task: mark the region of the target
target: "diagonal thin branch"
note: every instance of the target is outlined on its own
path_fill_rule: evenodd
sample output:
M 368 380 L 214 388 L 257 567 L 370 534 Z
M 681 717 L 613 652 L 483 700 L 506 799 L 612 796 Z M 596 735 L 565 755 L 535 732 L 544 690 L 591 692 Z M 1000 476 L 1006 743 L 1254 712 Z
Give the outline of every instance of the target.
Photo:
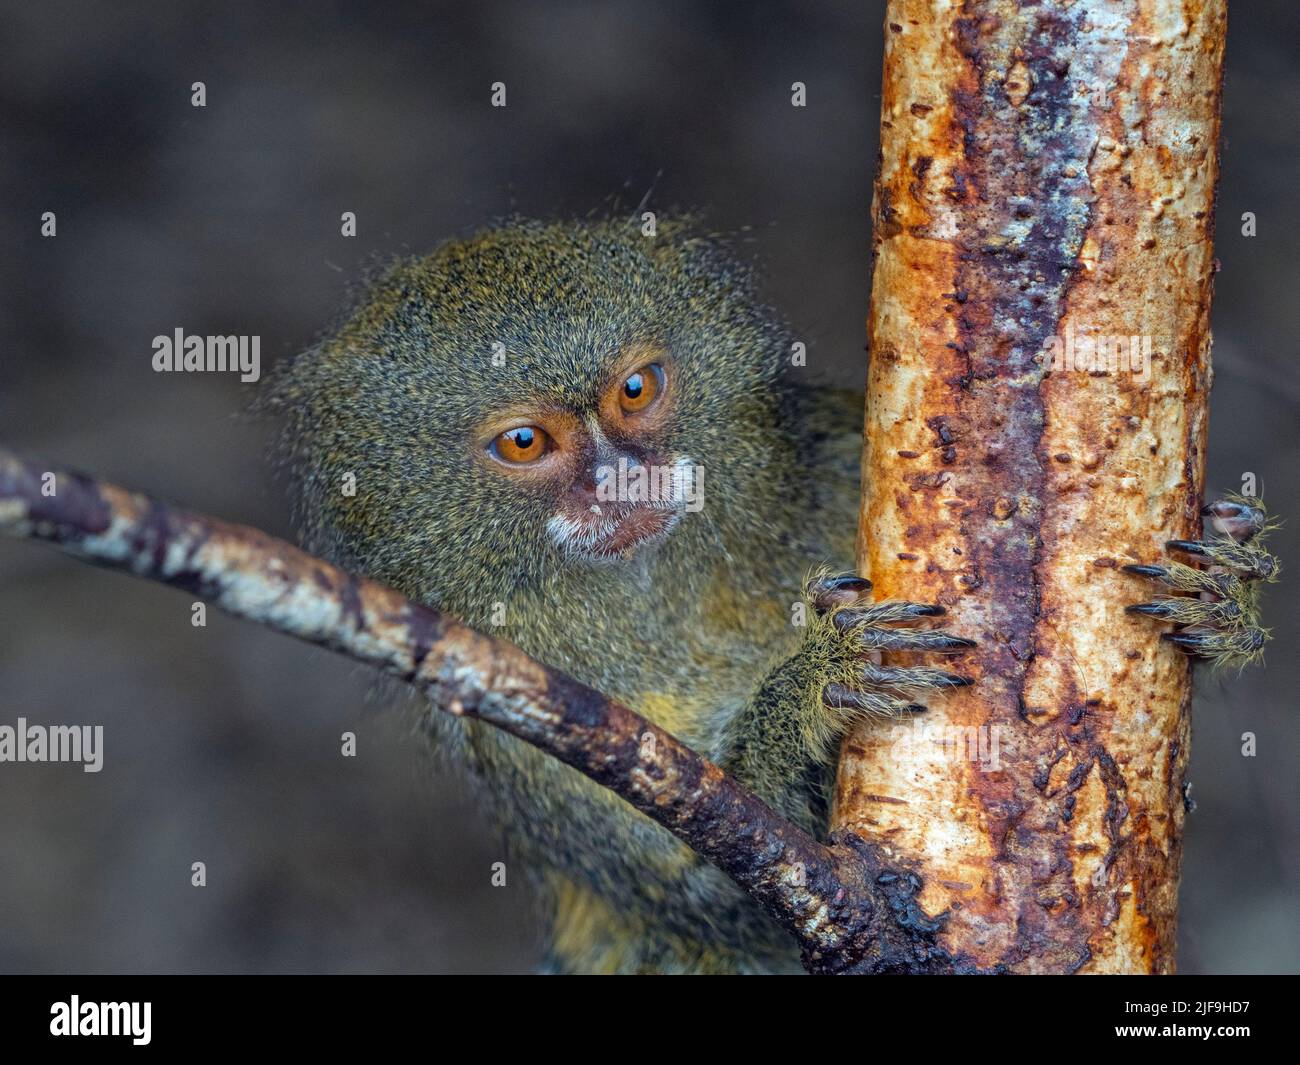
M 709 761 L 640 715 L 558 671 L 540 664 L 511 644 L 482 635 L 369 579 L 349 573 L 256 529 L 188 512 L 79 474 L 57 472 L 50 496 L 42 492 L 45 469 L 0 450 L 0 533 L 48 542 L 71 556 L 185 590 L 234 615 L 333 650 L 401 678 L 425 692 L 433 704 L 453 714 L 483 720 L 547 752 L 607 787 L 725 871 L 799 941 L 811 972 L 949 972 L 955 963 L 932 945 L 940 922 L 927 918 L 913 900 L 920 882 L 906 869 L 887 868 L 874 850 L 851 833 L 822 843 L 785 820 Z

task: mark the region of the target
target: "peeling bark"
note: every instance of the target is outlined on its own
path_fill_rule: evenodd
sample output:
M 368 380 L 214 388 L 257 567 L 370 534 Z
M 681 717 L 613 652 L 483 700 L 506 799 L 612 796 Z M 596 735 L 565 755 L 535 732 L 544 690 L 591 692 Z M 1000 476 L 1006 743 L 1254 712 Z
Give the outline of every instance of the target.
M 968 666 L 977 684 L 942 701 L 915 725 L 862 729 L 845 741 L 833 820 L 894 854 L 919 861 L 925 910 L 950 915 L 938 943 L 960 963 L 1019 972 L 1172 972 L 1189 723 L 1190 665 L 1147 620 L 1122 612 L 1143 590 L 1120 566 L 1160 558 L 1166 538 L 1198 536 L 1210 371 L 1208 323 L 1225 5 L 1221 0 L 1047 0 L 1043 2 L 892 0 L 887 13 L 880 170 L 874 201 L 875 251 L 859 564 L 883 596 L 944 603 L 955 630 L 981 641 Z M 1087 350 L 1104 336 L 1101 361 Z

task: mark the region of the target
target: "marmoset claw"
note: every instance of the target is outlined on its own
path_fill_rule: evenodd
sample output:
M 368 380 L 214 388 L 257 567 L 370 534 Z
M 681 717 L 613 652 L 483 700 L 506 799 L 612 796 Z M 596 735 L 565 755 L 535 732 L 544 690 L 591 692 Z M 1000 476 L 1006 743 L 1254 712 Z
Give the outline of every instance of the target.
M 823 702 L 828 708 L 886 715 L 915 714 L 926 708 L 914 699 L 927 691 L 944 691 L 968 685 L 972 681 L 958 674 L 927 666 L 910 667 L 878 664 L 874 652 L 891 651 L 952 653 L 977 646 L 974 641 L 943 630 L 907 627 L 907 623 L 944 616 L 947 612 L 942 605 L 897 601 L 873 602 L 866 598 L 872 587 L 870 580 L 851 574 L 817 576 L 808 583 L 807 594 L 814 607 L 849 643 L 850 653 L 863 659 L 852 684 L 829 682 L 823 692 Z
M 1167 596 L 1126 607 L 1127 611 L 1174 623 L 1179 629 L 1161 635 L 1190 655 L 1214 661 L 1216 665 L 1233 664 L 1243 666 L 1258 659 L 1270 634 L 1259 625 L 1259 582 L 1275 582 L 1280 571 L 1278 560 L 1260 545 L 1270 527 L 1265 509 L 1259 499 L 1232 497 L 1206 505 L 1200 512 L 1219 535 L 1209 540 L 1169 540 L 1166 548 L 1193 557 L 1202 569 L 1172 560 L 1164 565 L 1124 565 L 1125 572 L 1148 579 L 1187 596 Z

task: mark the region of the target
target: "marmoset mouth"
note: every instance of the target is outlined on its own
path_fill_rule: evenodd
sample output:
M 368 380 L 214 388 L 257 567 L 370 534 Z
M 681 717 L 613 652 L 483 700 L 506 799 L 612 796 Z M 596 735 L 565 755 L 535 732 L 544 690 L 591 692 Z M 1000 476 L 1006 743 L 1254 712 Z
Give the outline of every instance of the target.
M 556 543 L 567 555 L 606 561 L 632 558 L 640 548 L 665 538 L 680 521 L 680 511 L 674 507 L 640 504 L 609 503 L 593 505 L 588 512 L 576 515 L 556 514 L 548 524 L 548 530 Z

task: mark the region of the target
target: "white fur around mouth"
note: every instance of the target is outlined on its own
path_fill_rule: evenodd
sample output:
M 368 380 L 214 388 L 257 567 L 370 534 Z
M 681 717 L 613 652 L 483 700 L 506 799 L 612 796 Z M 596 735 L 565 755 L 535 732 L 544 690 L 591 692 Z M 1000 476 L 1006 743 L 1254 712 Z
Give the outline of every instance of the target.
M 625 503 L 591 504 L 588 512 L 599 520 L 573 518 L 563 514 L 555 514 L 547 522 L 547 532 L 566 558 L 600 562 L 613 562 L 630 559 L 646 547 L 661 542 L 676 528 L 688 507 L 681 499 L 665 499 L 637 503 L 637 509 L 650 510 L 661 516 L 664 523 L 662 528 L 636 539 L 624 547 L 612 549 L 607 546 L 617 535 L 623 523 L 630 516 Z M 683 454 L 674 461 L 674 485 L 682 475 L 678 472 L 692 467 L 692 460 Z
M 622 550 L 610 550 L 603 548 L 618 532 L 623 522 L 605 516 L 598 522 L 582 522 L 560 515 L 551 516 L 547 524 L 547 530 L 552 540 L 567 558 L 609 562 L 630 558 L 646 547 L 664 540 L 679 524 L 682 512 L 679 508 L 667 506 L 655 506 L 648 508 L 664 515 L 666 522 L 662 528 L 635 541 Z

